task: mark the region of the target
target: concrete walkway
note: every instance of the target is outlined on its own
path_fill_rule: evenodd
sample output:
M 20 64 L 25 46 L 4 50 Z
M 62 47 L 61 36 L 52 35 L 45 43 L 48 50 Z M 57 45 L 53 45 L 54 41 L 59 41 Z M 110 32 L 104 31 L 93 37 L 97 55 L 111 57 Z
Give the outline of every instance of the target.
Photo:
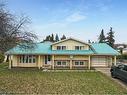
M 109 77 L 113 80 L 115 81 L 122 86 L 127 90 L 127 83 L 124 82 L 119 79 L 115 78 L 113 78 L 111 77 L 110 68 L 95 68 L 96 70 L 101 72 Z

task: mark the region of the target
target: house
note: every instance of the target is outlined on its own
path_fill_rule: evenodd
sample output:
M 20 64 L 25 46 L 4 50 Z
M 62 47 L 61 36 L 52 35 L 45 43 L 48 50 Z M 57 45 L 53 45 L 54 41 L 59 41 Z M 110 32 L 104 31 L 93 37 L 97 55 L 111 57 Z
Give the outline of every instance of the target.
M 122 54 L 127 54 L 126 51 L 127 53 L 126 49 L 127 51 L 126 46 L 127 48 L 127 44 L 115 44 L 114 47 L 116 50 Z
M 86 68 L 90 69 L 92 67 L 109 67 L 113 65 L 116 65 L 116 56 L 120 54 L 115 50 L 105 43 L 93 43 L 89 44 L 85 42 L 73 38 L 69 38 L 56 42 L 53 43 L 49 42 L 37 43 L 37 45 L 35 49 L 33 50 L 25 50 L 21 49 L 17 46 L 5 53 L 9 55 L 10 55 L 9 62 L 9 68 L 14 67 L 32 67 L 45 68 L 55 69 L 58 68 L 66 68 L 70 69 L 79 68 Z
M 125 54 L 126 56 L 127 52 L 127 48 L 123 48 L 122 54 Z

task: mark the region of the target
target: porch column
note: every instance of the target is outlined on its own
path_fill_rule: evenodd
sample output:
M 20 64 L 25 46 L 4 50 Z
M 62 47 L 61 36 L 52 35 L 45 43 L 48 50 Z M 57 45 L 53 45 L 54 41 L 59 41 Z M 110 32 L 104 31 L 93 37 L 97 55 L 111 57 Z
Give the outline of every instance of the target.
M 110 61 L 110 66 L 114 65 L 113 64 L 113 61 L 111 56 Z
M 54 55 L 52 55 L 52 69 L 54 69 Z
M 91 57 L 89 56 L 88 60 L 89 58 L 88 67 L 89 71 L 90 69 L 91 65 L 90 67 L 91 63 Z
M 40 67 L 40 55 L 38 55 L 38 67 L 40 70 L 41 65 Z
M 116 65 L 116 56 L 114 56 L 114 65 Z
M 70 55 L 70 69 L 72 69 L 72 63 L 73 55 Z
M 11 69 L 12 66 L 10 65 L 12 65 L 11 60 L 11 55 L 9 55 L 9 67 L 7 68 Z
M 70 69 L 72 69 L 72 59 L 70 59 Z

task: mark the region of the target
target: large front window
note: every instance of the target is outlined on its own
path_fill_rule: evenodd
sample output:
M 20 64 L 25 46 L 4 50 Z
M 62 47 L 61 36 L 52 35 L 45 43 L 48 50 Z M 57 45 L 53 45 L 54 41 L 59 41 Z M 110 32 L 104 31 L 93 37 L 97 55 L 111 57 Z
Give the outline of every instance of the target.
M 19 62 L 22 63 L 36 63 L 36 56 L 32 55 L 21 55 L 20 58 Z

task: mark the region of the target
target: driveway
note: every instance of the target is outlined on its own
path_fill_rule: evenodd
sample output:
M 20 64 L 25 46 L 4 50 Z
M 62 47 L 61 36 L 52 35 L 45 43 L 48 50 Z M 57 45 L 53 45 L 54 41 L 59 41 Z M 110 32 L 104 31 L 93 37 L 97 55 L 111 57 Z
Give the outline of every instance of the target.
M 113 80 L 115 81 L 126 89 L 127 89 L 127 83 L 124 82 L 116 78 L 112 78 L 110 72 L 110 68 L 95 68 L 96 70 L 101 72 L 109 77 Z

